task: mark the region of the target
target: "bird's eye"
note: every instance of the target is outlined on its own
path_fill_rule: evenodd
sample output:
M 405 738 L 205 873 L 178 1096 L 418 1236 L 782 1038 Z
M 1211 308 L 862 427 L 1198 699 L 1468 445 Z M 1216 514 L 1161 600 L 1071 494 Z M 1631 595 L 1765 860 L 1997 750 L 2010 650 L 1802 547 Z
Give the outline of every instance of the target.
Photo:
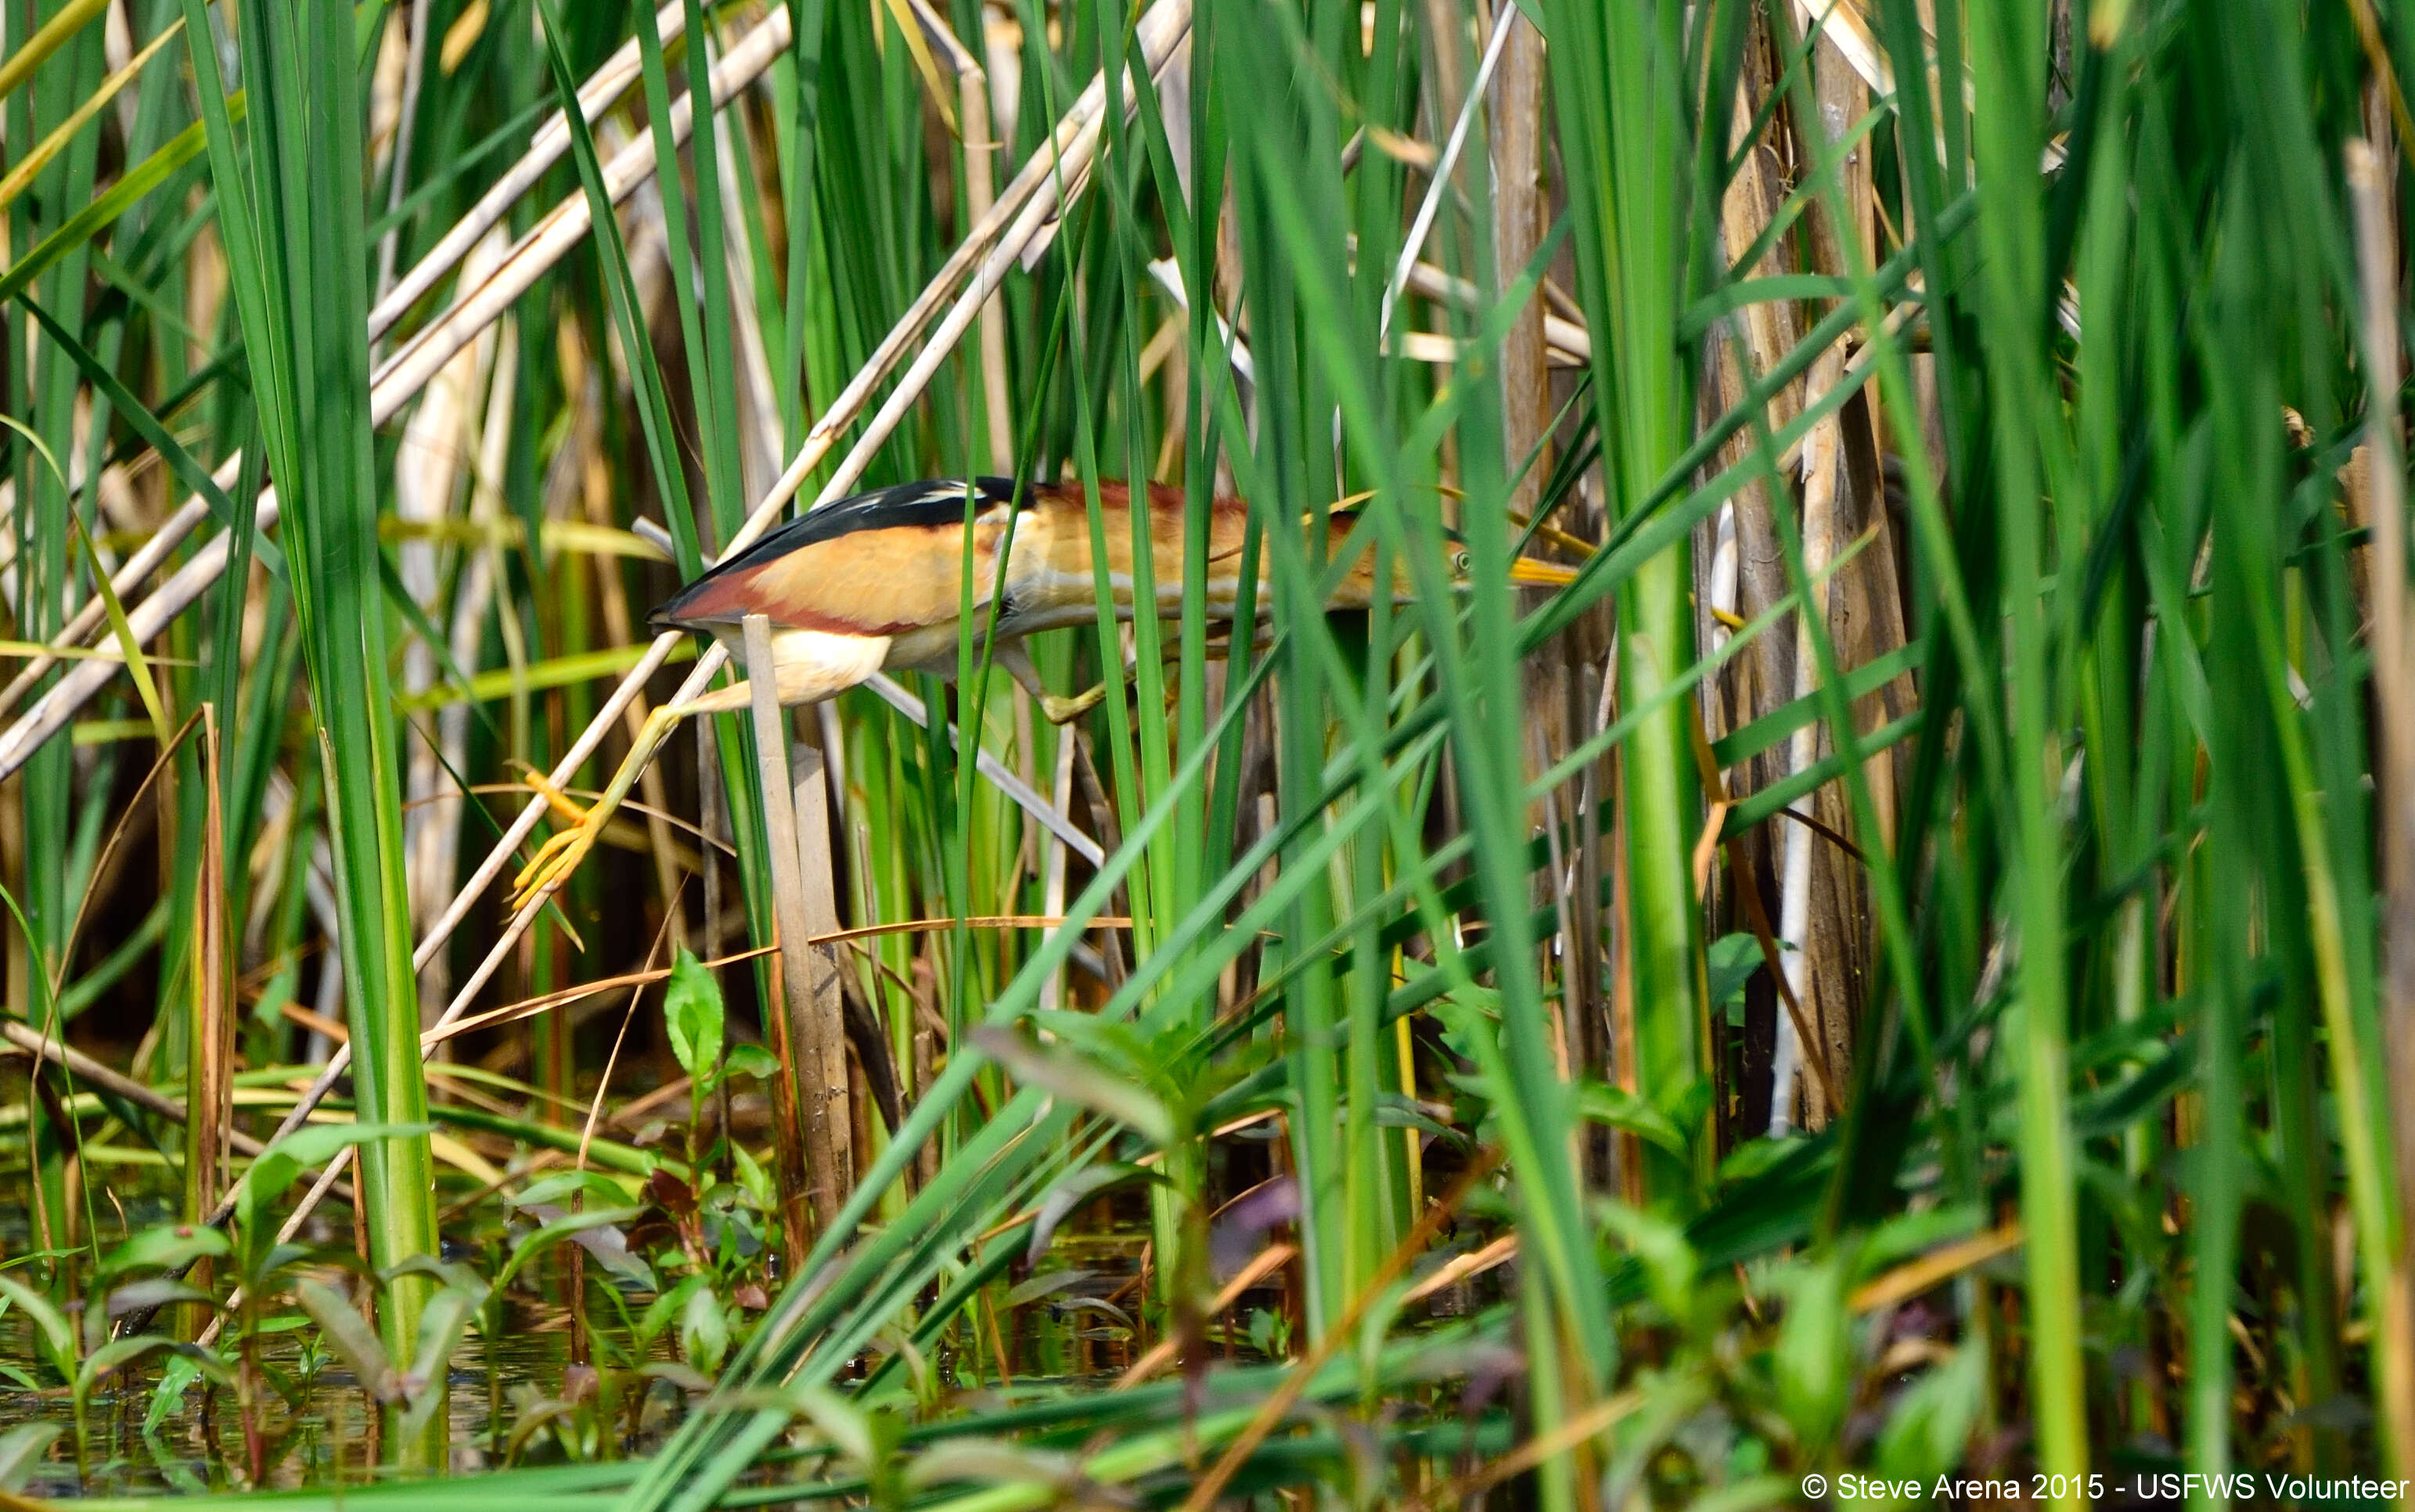
M 1451 560 L 1453 571 L 1459 574 L 1463 575 L 1469 572 L 1471 563 L 1470 554 L 1464 549 L 1454 553 Z

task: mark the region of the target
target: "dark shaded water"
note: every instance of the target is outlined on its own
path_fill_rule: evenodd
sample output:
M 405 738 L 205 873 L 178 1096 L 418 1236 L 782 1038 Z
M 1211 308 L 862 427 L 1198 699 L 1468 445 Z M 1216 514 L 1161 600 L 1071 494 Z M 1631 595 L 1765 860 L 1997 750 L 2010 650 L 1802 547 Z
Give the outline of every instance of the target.
M 22 1483 L 35 1497 L 248 1490 L 249 1451 L 232 1391 L 195 1383 L 164 1402 L 158 1390 L 167 1355 L 154 1353 L 95 1389 L 85 1405 L 82 1464 L 79 1466 L 71 1396 L 63 1385 L 37 1392 L 0 1376 L 0 1436 L 31 1423 L 60 1429 Z M 256 1357 L 266 1370 L 300 1385 L 291 1402 L 263 1385 L 260 1413 L 264 1489 L 324 1489 L 365 1482 L 379 1456 L 377 1409 L 341 1361 L 305 1360 L 305 1342 L 316 1330 L 294 1328 L 262 1338 Z M 551 1400 L 563 1392 L 569 1337 L 557 1310 L 514 1307 L 504 1335 L 490 1349 L 472 1327 L 450 1359 L 449 1433 L 456 1473 L 488 1468 L 498 1425 L 506 1439 L 522 1415 L 512 1396 L 517 1386 Z M 91 1216 L 105 1250 L 128 1233 L 173 1219 L 174 1198 L 138 1177 L 102 1201 Z M 12 1306 L 0 1312 L 0 1362 L 43 1380 L 31 1320 Z M 25 1206 L 0 1203 L 0 1269 L 24 1280 L 30 1235 Z M 677 1389 L 657 1383 L 645 1404 L 637 1441 L 597 1447 L 645 1449 L 660 1440 L 679 1415 Z M 561 1458 L 550 1435 L 540 1435 L 519 1454 L 525 1461 Z M 341 1245 L 345 1235 L 314 1223 L 302 1238 L 320 1246 Z M 219 1354 L 232 1362 L 232 1346 L 221 1340 Z
M 0 1387 L 0 1432 L 32 1422 L 54 1423 L 62 1430 L 24 1485 L 32 1496 L 223 1490 L 248 1488 L 248 1451 L 232 1393 L 222 1388 L 209 1403 L 200 1384 L 188 1388 L 173 1410 L 155 1413 L 161 1372 L 155 1357 L 131 1370 L 122 1385 L 96 1390 L 86 1405 L 85 1467 L 80 1474 L 75 1449 L 72 1404 L 65 1389 L 40 1393 Z M 264 1392 L 265 1489 L 326 1488 L 366 1482 L 378 1457 L 376 1409 L 347 1370 L 331 1364 L 302 1389 L 297 1406 Z M 474 1334 L 463 1340 L 452 1361 L 448 1428 L 455 1472 L 476 1471 L 501 1461 L 488 1452 L 496 1401 L 506 1435 L 517 1416 L 509 1388 L 525 1383 L 551 1398 L 562 1388 L 567 1335 L 561 1332 L 507 1333 L 490 1356 Z M 300 1346 L 289 1336 L 263 1348 L 261 1358 L 273 1369 L 291 1373 L 299 1361 Z M 676 1416 L 667 1392 L 646 1411 L 647 1439 L 656 1439 Z M 21 1328 L 0 1328 L 0 1356 L 22 1366 L 30 1353 Z M 528 1458 L 547 1459 L 550 1445 L 538 1443 Z
M 162 1400 L 163 1354 L 152 1354 L 95 1389 L 86 1403 L 80 1460 L 72 1398 L 64 1385 L 36 1392 L 0 1375 L 0 1451 L 15 1430 L 39 1423 L 59 1429 L 36 1462 L 9 1477 L 12 1487 L 38 1498 L 252 1490 L 251 1452 L 233 1391 L 197 1381 Z M 453 1474 L 472 1474 L 507 1462 L 532 1463 L 645 1454 L 660 1445 L 684 1414 L 683 1395 L 669 1380 L 625 1381 L 628 1394 L 609 1421 L 549 1410 L 586 1371 L 568 1371 L 569 1335 L 563 1310 L 536 1299 L 560 1294 L 546 1260 L 519 1278 L 503 1334 L 490 1348 L 472 1327 L 451 1356 L 448 1427 Z M 1097 1233 L 1060 1232 L 1054 1250 L 1068 1284 L 1012 1310 L 1000 1337 L 1020 1384 L 1116 1379 L 1136 1355 L 1129 1325 L 1144 1280 L 1138 1264 L 1148 1239 L 1146 1210 L 1135 1205 Z M 286 1302 L 272 1310 L 293 1325 L 261 1339 L 255 1359 L 292 1387 L 289 1397 L 260 1387 L 261 1490 L 330 1490 L 369 1483 L 381 1457 L 379 1411 L 343 1363 L 309 1350 L 317 1335 Z M 128 1235 L 173 1219 L 178 1201 L 147 1169 L 104 1195 L 88 1217 L 105 1252 Z M 44 1380 L 31 1320 L 14 1307 L 0 1310 L 0 1363 Z M 31 1280 L 29 1214 L 21 1202 L 0 1204 L 0 1270 Z M 321 1251 L 350 1250 L 350 1226 L 313 1221 L 299 1238 Z M 542 1419 L 562 1425 L 544 1427 L 515 1444 L 513 1434 Z M 584 1435 L 566 1450 L 556 1431 Z M 619 1332 L 614 1320 L 596 1315 L 596 1326 Z M 222 1340 L 218 1353 L 232 1364 L 232 1346 Z

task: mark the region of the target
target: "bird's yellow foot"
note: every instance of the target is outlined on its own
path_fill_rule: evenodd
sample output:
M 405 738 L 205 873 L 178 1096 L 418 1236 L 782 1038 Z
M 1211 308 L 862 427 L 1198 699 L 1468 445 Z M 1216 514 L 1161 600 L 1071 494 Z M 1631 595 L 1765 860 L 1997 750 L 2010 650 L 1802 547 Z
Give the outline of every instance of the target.
M 628 755 L 594 803 L 582 808 L 542 774 L 530 772 L 526 780 L 555 811 L 573 822 L 548 839 L 516 879 L 512 906 L 516 913 L 558 888 L 601 839 L 609 821 L 637 781 L 645 765 L 682 717 L 697 706 L 666 706 L 650 712 L 633 741 Z
M 1094 708 L 1105 696 L 1105 683 L 1101 683 L 1079 695 L 1070 697 L 1042 694 L 1039 699 L 1043 715 L 1053 724 L 1059 726 L 1069 725 Z
M 558 888 L 592 847 L 609 818 L 610 805 L 599 803 L 582 809 L 542 774 L 532 771 L 523 780 L 544 797 L 554 811 L 572 822 L 548 838 L 515 879 L 510 906 L 516 914 L 532 901 Z
M 555 890 L 588 854 L 602 828 L 601 823 L 591 820 L 557 832 L 541 846 L 529 864 L 516 878 L 510 906 L 515 913 L 527 906 L 530 902 Z

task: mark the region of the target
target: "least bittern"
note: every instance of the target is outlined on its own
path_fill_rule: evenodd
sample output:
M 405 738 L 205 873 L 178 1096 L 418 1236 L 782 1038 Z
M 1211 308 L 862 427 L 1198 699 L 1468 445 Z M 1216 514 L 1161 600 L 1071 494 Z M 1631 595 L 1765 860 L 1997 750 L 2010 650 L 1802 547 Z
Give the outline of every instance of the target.
M 921 482 L 862 493 L 814 510 L 711 568 L 650 616 L 651 628 L 713 635 L 742 665 L 744 618 L 760 613 L 770 621 L 779 702 L 795 707 L 827 699 L 882 671 L 920 670 L 952 678 L 957 671 L 963 612 L 968 601 L 981 634 L 998 596 L 992 660 L 1032 694 L 1051 720 L 1063 724 L 1093 705 L 1102 690 L 1061 699 L 1044 688 L 1021 642 L 1030 633 L 1096 621 L 1098 610 L 1090 520 L 1082 487 L 985 477 Z M 557 885 L 581 860 L 671 726 L 689 714 L 736 711 L 750 706 L 751 687 L 740 681 L 653 712 L 603 795 L 573 826 L 551 836 L 516 882 L 519 903 Z M 1152 483 L 1147 489 L 1150 562 L 1160 617 L 1178 618 L 1184 611 L 1185 504 L 1181 491 Z M 1231 621 L 1238 600 L 1248 505 L 1226 497 L 1212 505 L 1203 610 L 1210 620 Z M 1112 591 L 1118 619 L 1134 616 L 1133 534 L 1130 488 L 1108 482 L 1099 488 Z M 1377 592 L 1372 552 L 1363 552 L 1328 601 L 1332 609 L 1366 608 Z M 1518 557 L 1509 570 L 1513 582 L 1557 586 L 1572 580 L 1572 569 Z M 1340 508 L 1328 514 L 1328 554 L 1340 553 L 1356 516 Z M 1448 576 L 1464 581 L 1467 553 L 1452 546 Z M 1408 573 L 1395 570 L 1392 597 L 1408 598 Z

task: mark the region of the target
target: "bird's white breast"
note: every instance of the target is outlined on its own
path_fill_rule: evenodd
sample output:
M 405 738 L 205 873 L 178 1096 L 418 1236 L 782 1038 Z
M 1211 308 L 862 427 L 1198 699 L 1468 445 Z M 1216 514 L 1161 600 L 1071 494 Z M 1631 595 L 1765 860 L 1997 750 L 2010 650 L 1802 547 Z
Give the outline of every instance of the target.
M 892 636 L 851 635 L 800 629 L 779 629 L 772 632 L 772 642 L 780 704 L 788 708 L 818 702 L 857 685 L 885 666 Z M 720 636 L 740 670 L 745 670 L 746 655 L 742 633 L 734 626 Z

